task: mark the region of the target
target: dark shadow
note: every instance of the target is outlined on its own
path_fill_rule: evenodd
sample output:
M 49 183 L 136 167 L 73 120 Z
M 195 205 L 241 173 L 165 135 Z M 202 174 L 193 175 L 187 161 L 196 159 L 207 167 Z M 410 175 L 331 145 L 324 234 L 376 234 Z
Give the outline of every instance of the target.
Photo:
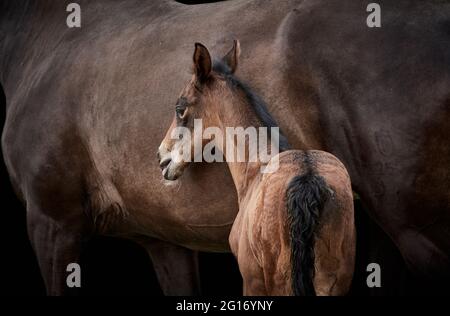
M 231 253 L 205 253 L 201 252 L 199 255 L 199 262 L 201 277 L 202 295 L 224 296 L 238 296 L 242 295 L 242 279 L 237 262 Z
M 115 296 L 119 295 L 122 296 L 153 295 L 161 296 L 162 292 L 159 286 L 153 267 L 152 263 L 147 253 L 142 247 L 131 241 L 117 238 L 105 237 L 94 237 L 87 245 L 83 251 L 80 262 L 82 269 L 82 286 L 79 294 L 94 296 L 100 295 Z

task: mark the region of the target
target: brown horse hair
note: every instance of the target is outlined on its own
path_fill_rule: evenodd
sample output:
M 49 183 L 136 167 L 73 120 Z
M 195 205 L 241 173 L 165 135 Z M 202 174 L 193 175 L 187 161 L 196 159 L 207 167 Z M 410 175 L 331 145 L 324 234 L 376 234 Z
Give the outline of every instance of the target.
M 316 296 L 313 282 L 315 273 L 315 255 L 314 250 L 315 236 L 322 210 L 329 197 L 329 189 L 324 179 L 316 173 L 312 159 L 308 153 L 305 153 L 303 159 L 307 169 L 302 175 L 295 176 L 290 182 L 286 191 L 286 198 L 288 214 L 288 219 L 291 247 L 291 266 L 292 286 L 293 294 L 297 296 Z

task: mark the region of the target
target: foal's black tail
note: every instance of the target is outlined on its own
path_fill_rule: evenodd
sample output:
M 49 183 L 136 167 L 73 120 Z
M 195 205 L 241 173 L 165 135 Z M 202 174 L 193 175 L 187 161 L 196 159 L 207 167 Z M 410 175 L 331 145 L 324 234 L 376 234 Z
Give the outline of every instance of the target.
M 314 248 L 315 234 L 323 207 L 328 198 L 330 192 L 324 179 L 320 175 L 315 174 L 313 170 L 309 170 L 305 174 L 296 176 L 291 181 L 288 186 L 286 194 L 291 245 L 292 288 L 294 295 L 311 296 L 316 295 L 313 283 L 315 269 L 314 264 L 315 259 Z

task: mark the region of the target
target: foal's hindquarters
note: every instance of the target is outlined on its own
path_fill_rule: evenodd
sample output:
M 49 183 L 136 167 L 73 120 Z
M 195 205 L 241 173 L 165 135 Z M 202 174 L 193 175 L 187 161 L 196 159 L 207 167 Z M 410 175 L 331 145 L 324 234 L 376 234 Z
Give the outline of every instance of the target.
M 352 190 L 349 176 L 343 164 L 331 154 L 320 151 L 305 151 L 291 150 L 282 153 L 272 159 L 269 166 L 278 158 L 280 166 L 276 172 L 263 174 L 257 177 L 240 204 L 240 210 L 230 234 L 230 246 L 238 261 L 244 284 L 244 295 L 345 295 L 349 289 L 354 269 L 355 245 L 354 211 Z

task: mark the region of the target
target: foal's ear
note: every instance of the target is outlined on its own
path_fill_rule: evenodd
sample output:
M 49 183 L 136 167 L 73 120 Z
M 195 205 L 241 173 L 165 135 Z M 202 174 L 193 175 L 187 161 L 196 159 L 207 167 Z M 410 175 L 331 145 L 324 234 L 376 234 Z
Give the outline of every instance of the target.
M 230 69 L 232 74 L 236 71 L 240 54 L 240 44 L 238 40 L 234 40 L 233 46 L 229 52 L 223 57 L 223 61 L 227 64 Z
M 193 57 L 194 67 L 194 72 L 197 78 L 200 82 L 204 82 L 207 79 L 211 72 L 212 67 L 211 58 L 208 50 L 205 46 L 200 43 L 195 43 L 195 49 Z

